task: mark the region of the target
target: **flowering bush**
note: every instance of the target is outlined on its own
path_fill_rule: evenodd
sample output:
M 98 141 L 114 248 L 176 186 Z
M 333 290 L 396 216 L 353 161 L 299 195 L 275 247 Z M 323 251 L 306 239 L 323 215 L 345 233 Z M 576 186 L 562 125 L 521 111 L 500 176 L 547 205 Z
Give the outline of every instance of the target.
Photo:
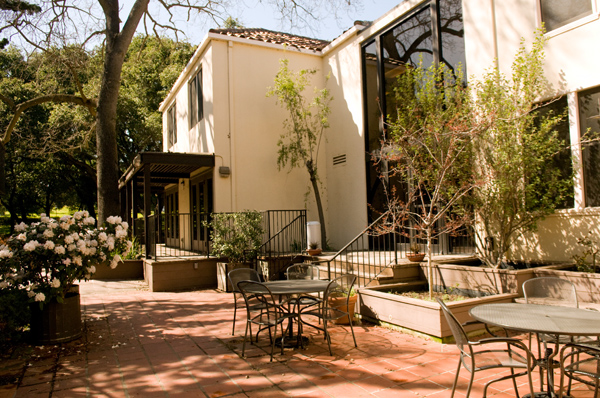
M 64 216 L 58 221 L 42 214 L 40 221 L 29 224 L 22 223 L 15 226 L 15 234 L 7 240 L 6 245 L 0 246 L 0 289 L 13 289 L 26 290 L 31 302 L 38 302 L 42 305 L 55 298 L 61 303 L 74 282 L 89 279 L 99 264 L 104 262 L 114 269 L 121 260 L 121 254 L 125 255 L 131 249 L 131 242 L 127 240 L 128 224 L 119 217 L 109 217 L 103 227 L 95 228 L 95 221 L 85 210 L 70 216 Z

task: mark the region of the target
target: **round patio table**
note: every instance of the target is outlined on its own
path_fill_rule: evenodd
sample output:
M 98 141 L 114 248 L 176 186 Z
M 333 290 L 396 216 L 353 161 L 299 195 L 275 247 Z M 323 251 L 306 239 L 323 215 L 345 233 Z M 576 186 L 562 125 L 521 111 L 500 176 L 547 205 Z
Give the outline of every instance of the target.
M 300 295 L 304 294 L 324 292 L 331 281 L 325 280 L 297 279 L 293 279 L 291 280 L 283 280 L 264 282 L 263 284 L 269 288 L 274 295 L 283 296 Z M 308 338 L 304 337 L 300 334 L 296 339 L 293 335 L 293 326 L 292 321 L 290 318 L 289 333 L 288 338 L 278 340 L 277 345 L 282 344 L 282 340 L 284 341 L 285 347 L 298 347 L 296 343 L 298 340 L 303 347 L 308 343 Z
M 556 336 L 557 343 L 559 335 L 576 336 L 600 336 L 600 312 L 577 308 L 535 304 L 511 303 L 498 303 L 494 304 L 486 304 L 473 307 L 469 312 L 473 318 L 486 324 L 512 330 L 527 332 L 548 334 Z M 558 343 L 555 348 L 546 359 L 549 364 L 558 353 Z M 554 390 L 551 370 L 548 374 L 548 391 Z M 550 396 L 557 396 L 553 392 L 549 393 L 536 394 L 537 397 Z

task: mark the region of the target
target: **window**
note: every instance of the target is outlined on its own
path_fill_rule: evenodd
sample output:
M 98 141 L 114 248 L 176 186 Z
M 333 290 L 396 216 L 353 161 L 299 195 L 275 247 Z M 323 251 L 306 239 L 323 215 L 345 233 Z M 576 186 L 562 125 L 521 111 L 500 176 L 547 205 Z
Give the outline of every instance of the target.
M 585 196 L 585 207 L 596 207 L 600 206 L 600 142 L 592 142 L 590 143 L 584 143 L 582 152 Z M 578 99 L 580 130 L 581 140 L 585 142 L 588 130 L 592 134 L 600 134 L 600 87 L 596 87 L 578 93 Z
M 549 32 L 556 29 L 582 18 L 588 15 L 592 14 L 592 0 L 571 0 L 567 1 L 563 0 L 540 0 L 541 17 L 547 31 Z
M 539 108 L 534 112 L 542 117 L 549 116 L 558 116 L 562 115 L 565 117 L 553 127 L 552 131 L 556 132 L 559 139 L 562 143 L 563 150 L 554 155 L 552 161 L 547 164 L 543 174 L 532 180 L 540 183 L 540 185 L 533 183 L 536 200 L 545 197 L 552 200 L 559 195 L 564 197 L 563 201 L 556 206 L 560 209 L 574 208 L 573 171 L 573 165 L 570 147 L 570 132 L 568 118 L 568 101 L 566 95 L 547 103 Z M 551 188 L 544 184 L 551 181 L 551 179 L 556 179 L 562 183 Z M 538 118 L 535 122 L 537 128 L 541 127 Z M 568 188 L 568 194 L 563 194 Z
M 169 149 L 170 147 L 177 143 L 177 125 L 176 121 L 177 115 L 176 108 L 176 104 L 172 104 L 174 105 L 167 111 L 167 117 L 168 145 Z
M 200 69 L 196 75 L 192 79 L 188 84 L 189 100 L 189 127 L 190 129 L 196 125 L 203 117 L 203 104 L 202 81 L 202 70 Z

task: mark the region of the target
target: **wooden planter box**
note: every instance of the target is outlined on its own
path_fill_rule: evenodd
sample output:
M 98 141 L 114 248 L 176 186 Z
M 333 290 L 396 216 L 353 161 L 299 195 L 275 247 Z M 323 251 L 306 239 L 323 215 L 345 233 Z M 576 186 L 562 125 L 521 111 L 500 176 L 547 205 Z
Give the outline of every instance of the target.
M 587 308 L 593 307 L 600 310 L 600 274 L 574 271 L 565 269 L 556 269 L 545 268 L 535 270 L 535 277 L 556 277 L 570 281 L 574 284 L 576 289 L 580 307 Z
M 435 339 L 444 342 L 452 341 L 452 334 L 438 303 L 405 297 L 387 292 L 397 288 L 402 289 L 404 284 L 394 284 L 358 289 L 360 304 L 360 313 L 362 317 L 379 323 L 389 324 L 430 336 Z M 519 295 L 515 293 L 507 293 L 489 296 L 473 298 L 446 304 L 461 323 L 471 319 L 467 312 L 474 306 L 488 303 L 511 302 Z M 483 325 L 474 325 L 465 329 L 470 333 L 483 333 Z
M 91 279 L 104 280 L 119 280 L 144 279 L 144 269 L 143 260 L 125 260 L 114 269 L 111 269 L 109 265 L 103 264 L 96 266 L 96 272 L 93 274 Z
M 434 289 L 438 291 L 455 289 L 457 291 L 472 297 L 484 295 L 503 293 L 517 293 L 522 296 L 522 286 L 523 282 L 536 276 L 536 272 L 547 269 L 554 269 L 566 266 L 557 264 L 519 270 L 494 269 L 477 266 L 472 266 L 456 264 L 433 264 L 433 283 Z M 421 264 L 423 274 L 427 276 L 427 264 Z

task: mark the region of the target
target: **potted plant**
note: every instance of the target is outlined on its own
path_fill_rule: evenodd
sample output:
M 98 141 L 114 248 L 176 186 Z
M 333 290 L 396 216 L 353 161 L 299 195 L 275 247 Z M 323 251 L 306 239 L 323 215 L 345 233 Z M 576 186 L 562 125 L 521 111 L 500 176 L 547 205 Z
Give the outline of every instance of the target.
M 322 253 L 322 249 L 318 247 L 318 242 L 310 242 L 309 244 L 309 248 L 307 251 L 307 252 L 310 256 L 314 256 L 318 255 Z
M 81 334 L 81 320 L 80 305 L 77 281 L 89 279 L 96 271 L 96 267 L 103 263 L 115 269 L 121 261 L 121 255 L 126 255 L 131 247 L 131 242 L 127 240 L 128 224 L 119 217 L 108 217 L 105 225 L 99 228 L 94 227 L 96 222 L 87 212 L 77 212 L 72 216 L 63 216 L 58 221 L 42 214 L 40 221 L 29 224 L 21 223 L 15 226 L 15 233 L 0 249 L 0 289 L 18 289 L 26 292 L 31 304 L 31 334 L 37 343 L 60 343 L 78 338 Z
M 354 287 L 348 293 L 340 292 L 333 292 L 328 298 L 328 306 L 332 308 L 338 309 L 341 311 L 348 312 L 353 318 L 358 295 L 357 297 Z M 339 324 L 349 324 L 350 320 L 348 316 L 344 316 L 335 320 L 334 323 Z
M 218 289 L 224 291 L 232 291 L 227 280 L 227 273 L 233 269 L 244 267 L 252 267 L 252 264 L 258 256 L 259 250 L 262 243 L 263 232 L 262 223 L 262 215 L 257 211 L 242 211 L 244 212 L 226 213 L 213 213 L 211 220 L 207 225 L 211 230 L 211 255 L 226 259 L 228 263 L 220 262 L 217 263 L 217 277 Z
M 426 254 L 421 252 L 421 247 L 418 243 L 413 243 L 410 247 L 410 251 L 407 255 L 407 259 L 412 262 L 420 262 L 424 259 L 425 255 Z

